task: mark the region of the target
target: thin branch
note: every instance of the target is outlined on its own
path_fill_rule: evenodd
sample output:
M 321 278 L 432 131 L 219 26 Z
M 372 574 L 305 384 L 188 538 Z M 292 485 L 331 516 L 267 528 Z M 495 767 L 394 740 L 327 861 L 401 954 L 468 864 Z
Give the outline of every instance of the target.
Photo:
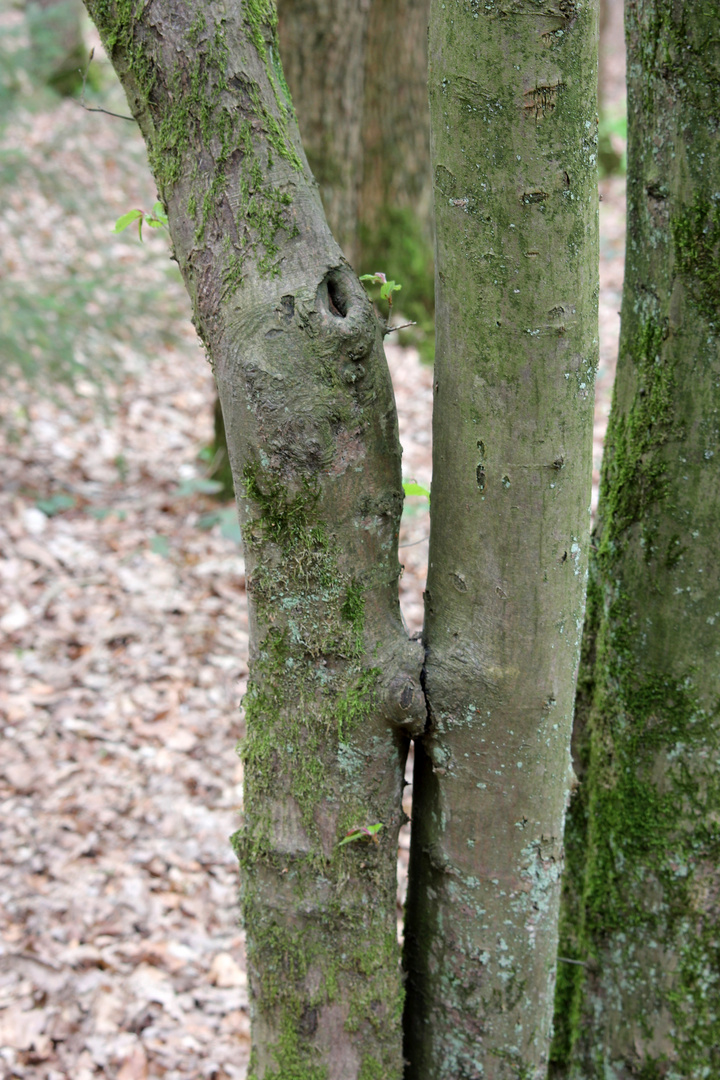
M 94 54 L 94 46 L 90 52 L 88 62 L 84 72 L 79 71 L 82 75 L 82 89 L 80 103 L 81 107 L 87 111 L 101 113 L 117 118 L 135 122 L 135 118 L 121 114 L 118 114 L 100 107 L 94 107 L 88 106 L 85 102 L 85 94 L 87 77 Z
M 564 962 L 570 964 L 581 966 L 587 966 L 587 962 L 575 959 L 559 956 L 557 956 L 558 961 Z
M 413 542 L 410 542 L 398 545 L 398 548 L 406 548 L 411 546 L 415 546 L 429 539 L 429 536 L 427 536 Z
M 392 326 L 386 326 L 384 333 L 385 337 L 389 333 L 403 329 L 408 327 L 417 325 L 418 322 L 412 321 L 401 324 Z

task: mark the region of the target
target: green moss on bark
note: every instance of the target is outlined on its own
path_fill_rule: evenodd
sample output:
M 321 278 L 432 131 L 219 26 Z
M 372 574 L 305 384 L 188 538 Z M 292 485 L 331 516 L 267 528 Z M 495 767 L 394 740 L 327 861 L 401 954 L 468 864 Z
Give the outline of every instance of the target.
M 693 299 L 704 318 L 713 323 L 717 321 L 720 310 L 720 193 L 710 200 L 697 194 L 692 205 L 672 215 L 670 223 L 679 272 L 687 282 Z
M 123 78 L 131 105 L 146 137 L 150 164 L 162 199 L 167 204 L 175 187 L 188 177 L 194 185 L 187 210 L 196 224 L 196 243 L 202 243 L 208 224 L 222 217 L 225 202 L 233 207 L 236 233 L 222 274 L 230 294 L 242 284 L 244 262 L 257 252 L 260 274 L 277 274 L 278 231 L 294 235 L 297 229 L 288 212 L 292 201 L 289 191 L 267 181 L 274 154 L 285 160 L 294 171 L 303 167 L 287 127 L 293 112 L 279 80 L 281 72 L 275 23 L 269 16 L 274 4 L 247 5 L 247 13 L 253 39 L 273 90 L 277 111 L 268 108 L 256 80 L 241 71 L 229 82 L 230 57 L 222 18 L 210 25 L 204 12 L 195 16 L 185 31 L 186 47 L 170 70 L 161 63 L 162 39 L 155 39 L 143 21 L 143 9 L 133 0 L 90 0 L 88 6 L 110 57 Z M 237 195 L 228 200 L 228 179 L 233 156 L 239 152 L 245 160 Z M 262 27 L 274 44 L 273 61 L 268 58 Z

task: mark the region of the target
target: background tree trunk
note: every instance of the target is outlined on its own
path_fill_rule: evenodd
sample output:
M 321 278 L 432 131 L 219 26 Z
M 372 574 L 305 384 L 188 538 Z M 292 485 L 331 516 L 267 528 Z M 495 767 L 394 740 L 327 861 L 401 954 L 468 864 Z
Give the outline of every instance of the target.
M 431 728 L 416 750 L 412 842 L 406 926 L 407 1000 L 405 1054 L 412 1080 L 544 1077 L 551 1028 L 564 813 L 572 775 L 569 746 L 583 615 L 588 543 L 594 374 L 597 360 L 597 6 L 563 2 L 540 14 L 535 5 L 436 4 L 432 5 L 429 48 L 432 158 L 435 191 L 437 348 L 433 429 L 433 475 L 429 580 L 426 596 L 426 689 Z
M 322 201 L 332 232 L 350 263 L 355 266 L 359 255 L 358 232 L 358 208 L 363 175 L 363 119 L 367 34 L 372 0 L 279 0 L 278 11 L 280 45 L 286 77 L 298 115 L 304 147 L 311 170 L 319 185 Z
M 87 1 L 145 137 L 159 192 L 167 210 L 173 246 L 217 380 L 243 529 L 251 625 L 250 686 L 246 700 L 245 825 L 235 842 L 243 869 L 243 895 L 253 1027 L 250 1077 L 340 1080 L 399 1078 L 402 1071 L 399 1019 L 403 996 L 395 922 L 396 856 L 407 736 L 423 726 L 425 711 L 419 677 L 421 649 L 407 639 L 399 613 L 397 537 L 403 498 L 396 416 L 379 325 L 368 300 L 327 228 L 315 184 L 308 170 L 279 60 L 274 3 L 191 10 L 177 0 L 159 0 L 143 9 L 110 0 Z M 347 831 L 381 825 L 374 844 L 364 835 L 341 847 Z
M 434 356 L 434 284 L 432 206 L 427 75 L 427 43 L 429 0 L 372 0 L 366 48 L 362 142 L 362 181 L 358 207 L 359 268 L 364 272 L 384 271 L 389 278 L 401 282 L 403 289 L 395 299 L 405 318 L 417 321 L 417 329 L 405 331 L 403 340 L 418 345 L 425 360 Z
M 561 952 L 586 964 L 566 968 L 557 1014 L 569 1018 L 554 1049 L 557 1075 L 583 1079 L 720 1075 L 720 948 L 717 934 L 720 887 L 720 772 L 717 532 L 720 513 L 720 359 L 717 334 L 720 161 L 717 115 L 720 104 L 720 47 L 715 10 L 663 0 L 630 0 L 625 10 L 628 63 L 628 237 L 619 362 L 605 452 L 584 658 L 584 732 L 580 747 L 586 778 L 570 814 L 571 860 Z
M 419 323 L 410 336 L 430 359 L 433 351 L 432 318 L 434 300 L 427 88 L 427 25 L 430 0 L 367 0 L 328 6 L 327 0 L 278 0 L 279 32 L 284 64 L 310 165 L 318 181 L 329 223 L 348 260 L 361 272 L 381 270 L 404 286 L 397 300 L 405 316 Z

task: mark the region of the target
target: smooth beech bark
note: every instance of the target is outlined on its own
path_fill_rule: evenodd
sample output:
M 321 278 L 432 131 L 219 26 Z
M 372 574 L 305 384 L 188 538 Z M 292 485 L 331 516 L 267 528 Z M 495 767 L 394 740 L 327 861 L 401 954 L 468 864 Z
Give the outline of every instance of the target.
M 265 1 L 190 6 L 177 0 L 88 0 L 87 4 L 142 129 L 161 198 L 168 212 L 173 248 L 193 303 L 194 318 L 216 374 L 243 530 L 251 620 L 251 669 L 245 746 L 245 826 L 235 841 L 241 863 L 252 1015 L 251 1077 L 314 1080 L 392 1079 L 402 1075 L 400 1024 L 403 992 L 396 935 L 396 855 L 407 735 L 422 728 L 426 714 L 419 678 L 423 650 L 408 639 L 399 613 L 397 539 L 403 499 L 395 407 L 382 346 L 382 331 L 371 305 L 327 227 L 316 185 L 308 169 L 279 59 L 274 4 Z M 382 824 L 373 841 L 364 833 L 342 846 L 347 832 Z
M 410 882 L 405 937 L 408 975 L 405 1052 L 411 1080 L 472 1080 L 545 1076 L 552 1016 L 564 814 L 571 783 L 570 738 L 583 617 L 588 548 L 593 390 L 598 348 L 597 119 L 597 3 L 566 0 L 540 5 L 530 0 L 432 0 L 429 47 L 432 163 L 435 195 L 437 352 L 435 378 L 430 560 L 425 627 L 427 654 L 424 681 L 432 726 L 416 749 Z
M 619 360 L 604 459 L 583 658 L 579 742 L 582 782 L 568 818 L 569 873 L 564 897 L 561 953 L 580 962 L 565 966 L 559 985 L 553 1075 L 586 1080 L 628 1080 L 633 1077 L 692 1080 L 720 1076 L 720 769 L 720 587 L 717 552 L 720 511 L 720 132 L 720 44 L 717 7 L 662 0 L 629 0 L 626 6 L 628 129 L 627 245 Z

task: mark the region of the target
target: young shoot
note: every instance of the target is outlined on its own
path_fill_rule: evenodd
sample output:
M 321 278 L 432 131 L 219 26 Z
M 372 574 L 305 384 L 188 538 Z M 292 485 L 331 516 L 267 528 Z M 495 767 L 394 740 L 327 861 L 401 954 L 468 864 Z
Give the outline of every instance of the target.
M 123 231 L 137 220 L 139 239 L 143 243 L 142 228 L 144 223 L 153 228 L 168 228 L 168 219 L 162 204 L 156 201 L 151 212 L 136 209 L 132 209 L 116 220 L 112 233 L 119 233 Z
M 403 286 L 392 280 L 388 281 L 385 274 L 381 272 L 376 272 L 373 274 L 360 275 L 359 281 L 368 281 L 376 285 L 380 285 L 380 299 L 388 302 L 388 317 L 392 314 L 393 298 L 393 293 L 399 291 Z
M 346 833 L 344 838 L 339 842 L 338 846 L 342 846 L 349 843 L 360 840 L 371 841 L 378 843 L 377 833 L 384 827 L 383 823 L 370 824 L 372 825 L 353 827 Z

